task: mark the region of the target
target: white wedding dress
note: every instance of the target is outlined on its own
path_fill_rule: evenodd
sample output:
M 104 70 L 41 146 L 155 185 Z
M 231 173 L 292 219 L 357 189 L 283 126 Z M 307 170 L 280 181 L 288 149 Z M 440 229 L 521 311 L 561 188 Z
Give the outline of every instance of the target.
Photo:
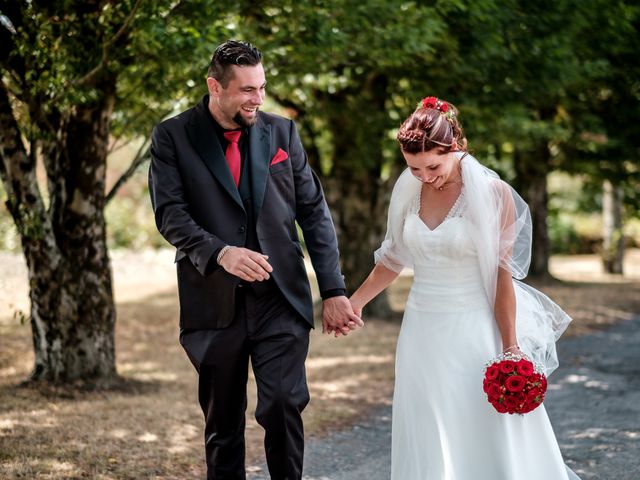
M 404 221 L 403 242 L 413 263 L 414 280 L 408 299 L 397 346 L 395 387 L 392 424 L 392 480 L 565 480 L 578 478 L 564 463 L 544 405 L 523 416 L 497 413 L 488 402 L 482 388 L 484 364 L 502 350 L 499 332 L 483 287 L 478 258 L 472 237 L 472 228 L 463 215 L 468 205 L 462 193 L 444 221 L 431 231 L 418 215 L 419 197 L 413 204 Z

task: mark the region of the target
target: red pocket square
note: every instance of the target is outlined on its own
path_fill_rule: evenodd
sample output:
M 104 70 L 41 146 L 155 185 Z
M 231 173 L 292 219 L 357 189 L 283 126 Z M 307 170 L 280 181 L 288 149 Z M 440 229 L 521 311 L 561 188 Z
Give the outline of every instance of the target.
M 279 148 L 275 155 L 272 159 L 270 163 L 270 167 L 285 160 L 288 159 L 288 155 L 285 151 L 280 148 Z

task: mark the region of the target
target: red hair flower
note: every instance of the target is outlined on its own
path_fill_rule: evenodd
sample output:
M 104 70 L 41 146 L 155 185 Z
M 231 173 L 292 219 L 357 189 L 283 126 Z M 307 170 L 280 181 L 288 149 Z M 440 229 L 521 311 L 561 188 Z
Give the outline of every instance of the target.
M 422 107 L 426 109 L 427 108 L 433 108 L 435 109 L 438 102 L 437 98 L 433 96 L 429 96 L 431 97 L 425 97 L 422 101 Z
M 442 113 L 450 120 L 453 118 L 454 114 L 450 107 L 448 103 L 433 96 L 429 96 L 422 99 L 421 104 L 422 108 L 427 109 L 433 109 L 437 110 Z

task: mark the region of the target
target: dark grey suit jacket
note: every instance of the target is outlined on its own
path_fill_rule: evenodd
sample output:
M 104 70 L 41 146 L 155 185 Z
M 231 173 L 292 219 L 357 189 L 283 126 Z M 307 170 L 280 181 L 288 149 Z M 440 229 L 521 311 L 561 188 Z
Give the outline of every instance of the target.
M 227 327 L 233 319 L 235 290 L 240 280 L 217 265 L 213 257 L 224 245 L 245 246 L 247 216 L 208 112 L 208 95 L 198 105 L 157 125 L 152 133 L 151 162 L 149 173 L 149 187 L 157 226 L 162 235 L 177 249 L 176 255 L 180 309 L 180 327 L 190 329 L 213 329 Z M 300 225 L 321 291 L 346 287 L 339 266 L 339 254 L 335 231 L 319 180 L 310 168 L 293 121 L 275 115 L 259 112 L 257 123 L 249 129 L 248 147 L 257 236 L 262 252 L 269 257 L 275 283 L 296 311 L 313 326 L 312 301 L 295 222 Z M 290 158 L 271 167 L 270 163 L 280 147 Z

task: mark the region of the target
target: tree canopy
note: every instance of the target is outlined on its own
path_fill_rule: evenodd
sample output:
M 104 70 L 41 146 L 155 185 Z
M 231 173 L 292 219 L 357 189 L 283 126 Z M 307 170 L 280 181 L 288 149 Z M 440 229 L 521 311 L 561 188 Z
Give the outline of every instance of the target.
M 103 210 L 114 191 L 104 191 L 107 154 L 134 139 L 147 138 L 156 122 L 191 105 L 206 91 L 204 79 L 213 48 L 228 37 L 249 40 L 263 51 L 270 96 L 298 122 L 312 166 L 320 173 L 339 234 L 345 273 L 350 290 L 361 281 L 372 265 L 372 254 L 384 234 L 388 195 L 403 161 L 394 139 L 397 128 L 423 96 L 436 95 L 457 105 L 473 152 L 516 184 L 531 205 L 535 224 L 534 272 L 545 273 L 548 256 L 546 177 L 554 168 L 585 174 L 599 184 L 604 177 L 625 190 L 627 204 L 637 209 L 640 78 L 637 61 L 640 6 L 628 1 L 570 0 L 527 2 L 516 0 L 437 1 L 271 0 L 229 2 L 142 0 L 109 1 L 6 1 L 0 4 L 0 173 L 9 210 L 19 231 L 31 281 L 31 315 L 36 351 L 35 377 L 54 379 L 114 375 L 113 326 L 115 322 Z M 148 144 L 144 141 L 125 178 L 146 158 Z M 47 176 L 46 186 L 37 182 L 36 163 L 43 163 Z M 384 300 L 376 306 L 383 313 Z

